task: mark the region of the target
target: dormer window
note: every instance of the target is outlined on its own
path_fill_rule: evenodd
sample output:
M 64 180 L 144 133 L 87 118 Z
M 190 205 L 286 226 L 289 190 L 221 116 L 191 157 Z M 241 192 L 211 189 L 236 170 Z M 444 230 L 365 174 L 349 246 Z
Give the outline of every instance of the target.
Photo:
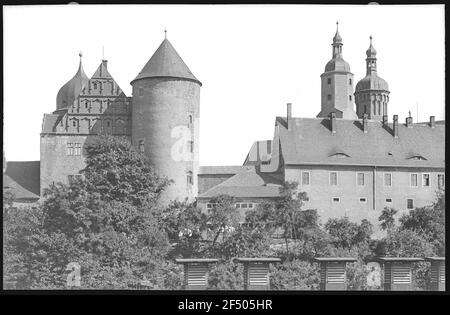
M 338 153 L 335 153 L 331 155 L 330 156 L 330 157 L 341 158 L 346 158 L 350 157 L 350 156 L 346 154 L 341 152 L 336 152 Z
M 414 155 L 410 157 L 409 156 L 408 160 L 427 160 L 426 158 L 420 155 Z

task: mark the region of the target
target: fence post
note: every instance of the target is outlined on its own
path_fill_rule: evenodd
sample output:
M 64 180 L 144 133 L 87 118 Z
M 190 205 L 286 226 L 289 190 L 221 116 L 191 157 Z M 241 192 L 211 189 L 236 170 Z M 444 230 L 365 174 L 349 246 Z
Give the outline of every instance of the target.
M 320 290 L 323 290 L 327 291 L 332 290 L 339 291 L 343 291 L 347 290 L 346 273 L 346 262 L 355 262 L 358 260 L 356 258 L 348 257 L 318 257 L 314 260 L 320 263 Z
M 278 258 L 236 258 L 236 260 L 244 265 L 244 290 L 270 290 L 270 284 L 269 267 L 270 263 L 277 263 L 282 261 Z
M 434 291 L 445 291 L 445 257 L 426 257 L 425 260 L 430 262 L 431 264 L 431 290 Z
M 209 266 L 210 264 L 218 262 L 218 259 L 192 259 L 176 259 L 176 262 L 184 265 L 184 290 L 206 290 L 208 282 L 207 279 L 207 274 L 209 270 Z
M 412 269 L 412 263 L 417 262 L 423 261 L 423 258 L 409 257 L 378 257 L 376 260 L 380 261 L 384 266 L 384 291 L 410 291 L 414 290 L 413 282 Z

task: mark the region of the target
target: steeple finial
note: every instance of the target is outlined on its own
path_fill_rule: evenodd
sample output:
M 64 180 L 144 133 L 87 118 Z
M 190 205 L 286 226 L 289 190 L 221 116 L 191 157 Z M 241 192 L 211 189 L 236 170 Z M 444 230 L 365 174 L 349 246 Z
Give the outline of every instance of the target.
M 370 45 L 372 45 L 372 35 L 370 35 Z
M 336 21 L 336 32 L 338 32 L 338 27 L 339 23 L 340 22 Z
M 167 38 L 167 28 L 165 28 L 164 30 L 165 36 L 164 34 L 166 40 Z
M 78 55 L 79 55 L 80 59 L 80 63 L 83 55 L 81 50 Z
M 105 60 L 104 55 L 104 47 L 102 44 L 102 60 Z

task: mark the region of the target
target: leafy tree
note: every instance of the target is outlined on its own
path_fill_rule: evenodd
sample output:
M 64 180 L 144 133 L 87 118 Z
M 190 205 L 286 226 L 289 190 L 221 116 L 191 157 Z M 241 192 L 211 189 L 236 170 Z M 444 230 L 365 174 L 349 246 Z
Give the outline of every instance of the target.
M 208 289 L 215 290 L 244 290 L 243 267 L 242 263 L 238 263 L 231 261 L 226 261 L 213 265 L 210 270 L 208 276 Z
M 270 281 L 272 290 L 318 290 L 320 279 L 320 270 L 318 264 L 313 264 L 306 261 L 296 260 L 286 261 L 281 264 L 272 264 L 270 267 Z
M 411 210 L 408 215 L 403 215 L 400 219 L 400 230 L 409 230 L 414 231 L 418 234 L 423 237 L 431 243 L 432 243 L 435 248 L 434 253 L 443 257 L 445 254 L 445 193 L 442 191 L 438 192 L 436 201 L 432 205 Z
M 114 200 L 124 202 L 128 202 L 136 206 L 148 206 L 153 205 L 165 188 L 171 183 L 167 178 L 160 175 L 154 169 L 145 155 L 136 151 L 128 140 L 124 138 L 103 135 L 94 138 L 91 142 L 86 145 L 86 166 L 82 173 L 85 177 L 86 191 L 99 194 L 103 200 Z
M 363 246 L 368 243 L 373 232 L 373 228 L 371 223 L 367 220 L 363 219 L 360 224 L 355 223 L 350 221 L 347 216 L 340 218 L 330 218 L 326 223 L 324 227 L 326 231 L 330 234 L 333 239 L 334 246 L 344 248 L 351 248 L 354 246 L 361 245 Z
M 398 211 L 392 208 L 386 207 L 382 210 L 382 212 L 379 218 L 381 228 L 389 233 L 391 232 L 395 225 L 395 216 Z
M 212 241 L 212 246 L 214 246 L 218 240 L 221 234 L 224 240 L 226 236 L 231 234 L 235 231 L 239 224 L 240 218 L 239 212 L 236 208 L 235 204 L 235 200 L 233 197 L 226 195 L 220 195 L 211 199 L 210 202 L 214 205 L 207 217 L 208 234 L 211 235 Z

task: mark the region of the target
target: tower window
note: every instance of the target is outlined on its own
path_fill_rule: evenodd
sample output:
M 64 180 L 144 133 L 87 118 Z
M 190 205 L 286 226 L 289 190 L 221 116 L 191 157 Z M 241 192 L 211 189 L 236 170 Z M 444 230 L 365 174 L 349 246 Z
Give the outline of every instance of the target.
M 142 139 L 138 141 L 138 150 L 140 153 L 144 153 L 145 151 L 145 143 L 144 139 Z
M 327 80 L 327 84 L 330 85 L 331 83 L 331 78 L 328 78 Z
M 328 94 L 327 97 L 328 100 L 331 100 L 331 94 Z
M 407 209 L 412 209 L 414 208 L 414 204 L 413 199 L 407 199 Z
M 352 101 L 352 97 L 353 96 L 349 95 L 349 101 Z
M 191 114 L 189 114 L 188 120 L 190 125 L 191 124 L 193 123 L 193 115 Z
M 139 88 L 138 90 L 138 94 L 139 96 L 143 96 L 144 95 L 144 91 L 143 88 Z
M 349 85 L 352 85 L 352 80 L 353 79 L 349 78 Z
M 193 176 L 191 171 L 190 170 L 187 174 L 187 184 L 189 185 L 193 185 Z

